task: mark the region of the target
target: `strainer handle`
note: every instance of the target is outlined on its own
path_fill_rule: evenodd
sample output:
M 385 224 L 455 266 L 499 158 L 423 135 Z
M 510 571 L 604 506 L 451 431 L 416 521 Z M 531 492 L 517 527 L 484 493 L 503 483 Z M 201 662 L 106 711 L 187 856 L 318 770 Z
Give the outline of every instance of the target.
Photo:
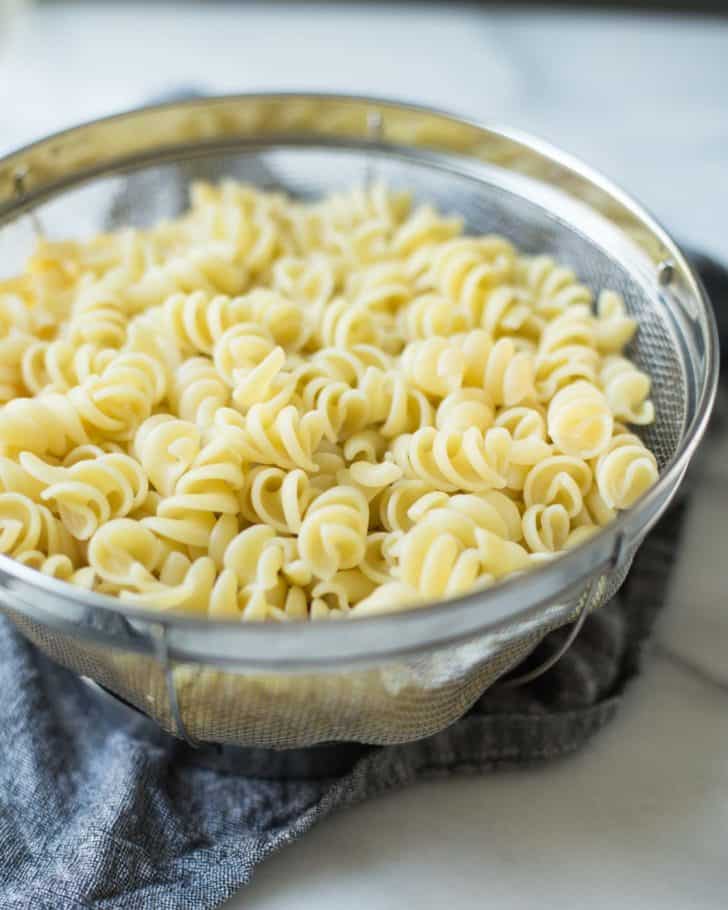
M 154 625 L 150 630 L 154 645 L 156 656 L 163 669 L 170 711 L 174 722 L 176 735 L 194 749 L 199 748 L 200 743 L 188 732 L 181 713 L 172 666 L 170 662 L 167 640 L 167 628 L 165 624 L 160 623 Z
M 572 626 L 570 633 L 556 652 L 547 658 L 534 668 L 529 671 L 498 683 L 498 687 L 504 689 L 512 689 L 520 687 L 529 683 L 540 677 L 557 664 L 573 644 L 581 630 L 595 600 L 596 594 L 602 578 L 602 574 L 596 574 L 591 580 L 578 615 Z

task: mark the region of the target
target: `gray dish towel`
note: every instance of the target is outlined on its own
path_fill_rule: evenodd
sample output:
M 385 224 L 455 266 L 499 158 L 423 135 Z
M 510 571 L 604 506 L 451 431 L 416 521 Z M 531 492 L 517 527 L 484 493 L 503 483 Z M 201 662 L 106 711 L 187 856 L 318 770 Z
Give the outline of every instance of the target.
M 350 744 L 283 753 L 204 746 L 196 751 L 158 731 L 147 719 L 123 713 L 115 718 L 76 676 L 48 661 L 0 619 L 0 903 L 1 910 L 143 910 L 203 910 L 216 907 L 249 880 L 257 864 L 274 851 L 297 838 L 332 811 L 423 778 L 485 772 L 557 758 L 579 749 L 614 716 L 627 685 L 639 670 L 640 655 L 664 596 L 689 492 L 689 483 L 669 512 L 647 538 L 618 597 L 589 617 L 569 653 L 546 675 L 522 689 L 489 691 L 459 722 L 431 738 L 401 746 L 378 748 Z M 695 257 L 714 301 L 728 302 L 728 272 L 710 260 Z M 528 660 L 537 662 L 557 648 L 567 630 L 556 630 Z

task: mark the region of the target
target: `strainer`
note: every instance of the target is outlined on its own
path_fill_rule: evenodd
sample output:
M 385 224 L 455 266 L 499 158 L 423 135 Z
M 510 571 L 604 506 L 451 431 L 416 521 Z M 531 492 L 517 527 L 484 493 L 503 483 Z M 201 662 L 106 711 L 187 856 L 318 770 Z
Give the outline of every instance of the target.
M 628 355 L 652 375 L 656 421 L 643 435 L 660 462 L 660 481 L 631 509 L 583 545 L 535 571 L 474 594 L 407 613 L 349 622 L 273 625 L 205 621 L 123 605 L 110 598 L 79 590 L 0 557 L 0 609 L 45 653 L 153 717 L 165 729 L 188 739 L 277 748 L 299 747 L 336 739 L 391 744 L 432 734 L 460 716 L 497 678 L 519 662 L 552 629 L 584 615 L 616 592 L 643 537 L 672 499 L 705 427 L 717 383 L 717 339 L 713 318 L 702 288 L 674 242 L 637 204 L 585 166 L 540 142 L 506 130 L 481 127 L 446 114 L 388 101 L 346 97 L 279 94 L 198 99 L 134 111 L 60 133 L 0 160 L 0 275 L 17 273 L 41 229 L 51 237 L 83 236 L 126 224 L 143 225 L 182 211 L 191 179 L 231 176 L 301 196 L 315 196 L 377 178 L 464 218 L 468 231 L 502 233 L 527 253 L 546 253 L 571 266 L 586 285 L 620 291 L 641 327 Z

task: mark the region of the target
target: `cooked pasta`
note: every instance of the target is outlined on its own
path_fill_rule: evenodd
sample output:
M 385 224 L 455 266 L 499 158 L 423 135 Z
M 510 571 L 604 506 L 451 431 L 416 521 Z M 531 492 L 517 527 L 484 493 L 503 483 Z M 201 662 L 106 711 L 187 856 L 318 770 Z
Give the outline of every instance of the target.
M 637 327 L 620 295 L 606 288 L 594 294 L 569 267 L 543 255 L 524 255 L 504 236 L 466 236 L 461 221 L 377 184 L 307 203 L 228 181 L 192 186 L 190 210 L 175 220 L 80 241 L 41 241 L 22 274 L 0 282 L 0 552 L 49 577 L 154 610 L 178 610 L 215 619 L 282 622 L 355 618 L 400 610 L 463 594 L 538 565 L 581 543 L 639 499 L 658 478 L 657 459 L 629 427 L 654 420 L 649 378 L 623 354 Z

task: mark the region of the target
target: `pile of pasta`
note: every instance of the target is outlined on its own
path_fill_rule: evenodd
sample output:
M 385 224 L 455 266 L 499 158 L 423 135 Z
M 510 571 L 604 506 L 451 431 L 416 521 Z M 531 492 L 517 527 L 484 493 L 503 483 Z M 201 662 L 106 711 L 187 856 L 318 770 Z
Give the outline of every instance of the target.
M 306 203 L 230 181 L 192 186 L 190 210 L 176 219 L 78 241 L 41 241 L 22 273 L 0 284 L 0 552 L 50 576 L 141 606 L 243 620 L 301 620 L 365 616 L 453 597 L 542 563 L 581 542 L 641 496 L 658 477 L 656 458 L 628 427 L 653 421 L 649 377 L 620 353 L 637 329 L 619 294 L 603 289 L 596 300 L 570 269 L 545 256 L 522 256 L 503 236 L 466 236 L 461 222 L 378 184 Z

